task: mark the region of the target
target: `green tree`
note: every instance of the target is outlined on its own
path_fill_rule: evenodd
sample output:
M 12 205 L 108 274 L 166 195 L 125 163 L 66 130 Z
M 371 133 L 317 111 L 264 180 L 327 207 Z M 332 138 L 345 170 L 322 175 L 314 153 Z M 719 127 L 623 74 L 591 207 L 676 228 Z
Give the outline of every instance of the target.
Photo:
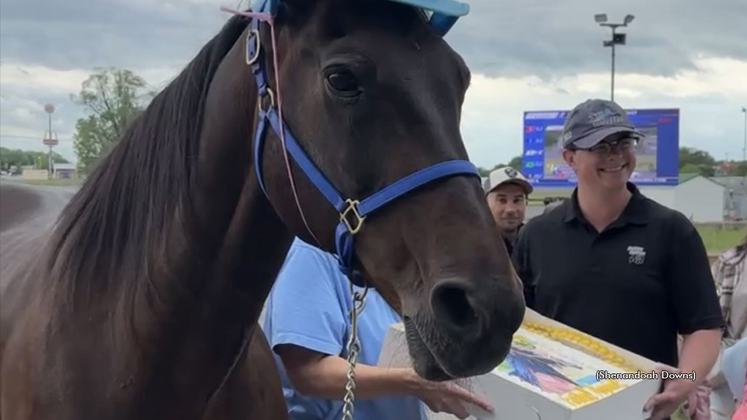
M 17 149 L 9 149 L 4 147 L 0 147 L 0 169 L 5 170 L 9 170 L 15 166 L 19 171 L 22 166 L 32 166 L 36 169 L 48 169 L 48 156 L 47 152 L 33 151 L 29 151 Z M 56 152 L 52 153 L 53 162 L 58 163 L 68 163 L 68 161 Z
M 87 115 L 77 121 L 73 140 L 75 152 L 78 158 L 79 171 L 83 173 L 89 173 L 98 161 L 110 151 L 119 139 L 130 122 L 138 113 L 142 111 L 153 96 L 153 92 L 148 90 L 145 80 L 128 69 L 108 68 L 96 68 L 90 77 L 83 82 L 81 92 L 70 97 L 75 104 L 83 107 Z
M 747 176 L 747 161 L 738 161 L 740 162 L 735 162 L 735 163 L 732 167 L 731 173 L 729 173 L 733 176 Z
M 747 176 L 747 161 L 718 161 L 719 169 L 719 175 L 724 176 L 738 176 L 742 177 Z
M 482 168 L 484 167 L 478 167 L 478 173 L 483 177 L 488 177 L 491 172 L 498 169 L 508 166 L 520 171 L 522 170 L 522 156 L 516 156 L 510 160 L 507 164 L 502 164 L 504 163 L 497 164 L 490 169 Z
M 687 147 L 679 147 L 679 168 L 680 172 L 694 172 L 695 168 L 697 168 L 697 173 L 703 176 L 710 177 L 715 175 L 716 160 L 707 152 L 693 148 Z
M 522 171 L 522 157 L 520 156 L 516 156 L 509 161 L 507 165 L 518 171 Z
M 700 167 L 697 165 L 691 163 L 687 163 L 683 165 L 680 165 L 679 169 L 679 173 L 689 173 L 687 174 L 694 173 L 699 174 L 700 172 Z

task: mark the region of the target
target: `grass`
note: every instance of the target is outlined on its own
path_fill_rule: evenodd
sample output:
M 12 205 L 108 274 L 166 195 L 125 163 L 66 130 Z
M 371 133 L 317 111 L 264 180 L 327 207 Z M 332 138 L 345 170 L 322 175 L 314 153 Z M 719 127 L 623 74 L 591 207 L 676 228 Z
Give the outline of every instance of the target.
M 78 186 L 82 184 L 82 179 L 63 178 L 58 179 L 37 179 L 39 180 L 31 179 L 25 179 L 20 180 L 21 182 L 32 185 L 51 186 Z
M 747 222 L 733 224 L 720 224 L 716 223 L 710 224 L 694 224 L 699 233 L 709 254 L 718 254 L 738 244 L 744 237 L 747 232 Z

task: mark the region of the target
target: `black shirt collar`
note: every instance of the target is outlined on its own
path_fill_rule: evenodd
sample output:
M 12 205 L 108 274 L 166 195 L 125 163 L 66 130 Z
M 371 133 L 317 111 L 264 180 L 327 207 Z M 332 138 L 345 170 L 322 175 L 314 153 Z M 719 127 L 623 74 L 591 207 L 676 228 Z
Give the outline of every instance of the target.
M 514 239 L 513 241 L 506 237 L 502 235 L 501 235 L 504 242 L 509 255 L 510 256 L 512 255 L 516 239 L 518 236 L 520 231 L 524 225 L 524 222 L 517 227 L 516 234 L 514 235 Z
M 623 225 L 628 224 L 645 225 L 648 221 L 648 215 L 646 203 L 647 199 L 642 195 L 637 187 L 629 181 L 626 185 L 628 190 L 632 193 L 632 196 L 619 218 L 612 225 Z M 571 199 L 566 202 L 566 212 L 563 221 L 567 223 L 576 220 L 588 223 L 583 215 L 578 203 L 577 188 L 575 188 L 572 194 Z

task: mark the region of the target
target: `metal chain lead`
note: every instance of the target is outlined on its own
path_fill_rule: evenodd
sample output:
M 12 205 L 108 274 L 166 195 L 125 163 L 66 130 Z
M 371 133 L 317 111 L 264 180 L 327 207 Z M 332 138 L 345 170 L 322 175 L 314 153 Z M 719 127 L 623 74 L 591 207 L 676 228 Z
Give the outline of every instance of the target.
M 347 345 L 347 359 L 348 365 L 346 391 L 342 413 L 342 420 L 353 420 L 355 393 L 354 395 L 356 385 L 355 380 L 355 369 L 360 348 L 357 332 L 357 319 L 365 305 L 365 299 L 368 289 L 367 287 L 363 288 L 363 292 L 355 291 L 352 282 L 350 286 L 353 302 L 353 306 L 350 312 L 351 328 L 350 336 Z

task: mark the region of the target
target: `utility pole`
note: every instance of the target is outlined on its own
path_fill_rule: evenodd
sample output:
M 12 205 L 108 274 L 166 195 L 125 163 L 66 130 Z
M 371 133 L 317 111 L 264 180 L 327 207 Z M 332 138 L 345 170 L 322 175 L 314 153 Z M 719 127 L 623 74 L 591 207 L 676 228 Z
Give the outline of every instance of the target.
M 601 26 L 611 28 L 612 35 L 610 40 L 606 40 L 602 43 L 604 47 L 611 47 L 611 101 L 614 101 L 615 73 L 616 45 L 626 45 L 626 33 L 616 33 L 617 28 L 622 27 L 626 27 L 634 20 L 634 16 L 630 14 L 625 16 L 623 23 L 608 23 L 607 14 L 596 14 L 594 17 L 596 22 Z
M 58 140 L 56 134 L 52 130 L 52 115 L 55 111 L 54 105 L 50 103 L 44 104 L 44 109 L 48 116 L 48 129 L 45 133 L 43 141 L 43 144 L 49 146 L 48 157 L 48 178 L 52 179 L 54 171 L 53 168 L 53 146 L 58 145 Z
M 744 130 L 743 149 L 743 161 L 747 161 L 747 107 L 742 107 L 742 111 L 744 115 Z

